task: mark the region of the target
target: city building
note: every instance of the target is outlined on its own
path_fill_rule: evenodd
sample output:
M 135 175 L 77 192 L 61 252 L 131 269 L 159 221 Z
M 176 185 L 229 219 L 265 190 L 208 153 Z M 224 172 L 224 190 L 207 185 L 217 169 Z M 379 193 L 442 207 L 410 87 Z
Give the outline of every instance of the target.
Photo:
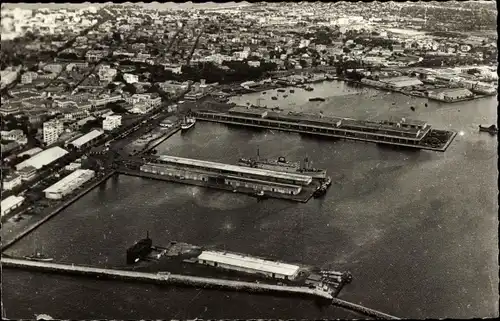
M 19 175 L 15 174 L 8 176 L 6 176 L 3 180 L 3 190 L 10 190 L 18 186 L 22 183 L 21 177 Z
M 123 76 L 124 79 L 126 83 L 131 84 L 137 83 L 139 81 L 139 77 L 138 76 L 133 74 L 125 73 Z
M 430 90 L 428 92 L 428 97 L 434 99 L 444 101 L 450 101 L 450 102 L 459 100 L 473 97 L 473 93 L 467 89 L 463 88 L 444 88 L 440 89 L 436 89 Z
M 21 206 L 25 199 L 24 197 L 20 196 L 15 196 L 13 195 L 8 197 L 1 201 L 1 215 L 2 217 L 7 214 L 8 214 L 20 206 Z
M 31 166 L 26 166 L 17 171 L 17 173 L 21 178 L 22 181 L 28 181 L 32 179 L 36 176 L 36 172 L 37 170 L 35 167 Z
M 53 119 L 55 120 L 48 121 L 43 123 L 43 141 L 46 145 L 50 145 L 56 142 L 61 134 L 62 134 L 64 130 L 64 126 L 63 122 Z
M 92 170 L 78 169 L 49 187 L 43 191 L 45 193 L 45 197 L 49 199 L 60 199 L 69 194 L 82 185 L 90 180 L 95 176 L 95 172 Z
M 103 121 L 103 129 L 106 131 L 110 131 L 121 126 L 122 115 L 109 115 L 111 116 L 107 116 Z
M 27 138 L 23 131 L 19 129 L 13 129 L 15 130 L 5 131 L 1 131 L 1 139 L 4 140 L 8 140 L 15 141 L 21 145 L 23 145 L 27 143 Z
M 21 75 L 21 83 L 24 84 L 30 84 L 35 80 L 38 78 L 38 73 L 29 71 Z
M 295 265 L 261 259 L 234 253 L 213 251 L 203 251 L 197 258 L 198 263 L 224 269 L 253 274 L 261 274 L 267 277 L 272 278 L 279 279 L 294 280 L 299 274 L 300 267 Z

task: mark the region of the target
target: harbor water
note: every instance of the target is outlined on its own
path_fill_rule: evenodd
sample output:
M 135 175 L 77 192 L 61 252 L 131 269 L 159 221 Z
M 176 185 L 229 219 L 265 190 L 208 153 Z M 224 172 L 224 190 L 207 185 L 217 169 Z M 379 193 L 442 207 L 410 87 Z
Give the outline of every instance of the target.
M 257 104 L 291 110 L 362 119 L 380 119 L 392 116 L 428 121 L 434 128 L 455 130 L 460 133 L 445 153 L 426 151 L 401 151 L 361 142 L 336 141 L 267 130 L 259 131 L 199 121 L 189 132 L 176 134 L 157 147 L 158 153 L 235 164 L 240 157 L 254 156 L 259 148 L 261 157 L 274 158 L 284 156 L 293 161 L 308 156 L 316 167 L 327 168 L 334 182 L 324 197 L 304 204 L 272 199 L 259 202 L 250 196 L 134 177 L 120 176 L 112 178 L 90 192 L 8 250 L 8 254 L 27 255 L 32 252 L 34 241 L 42 246 L 45 253 L 58 261 L 86 264 L 96 264 L 109 267 L 125 265 L 125 249 L 149 232 L 154 244 L 161 245 L 173 240 L 317 266 L 326 269 L 351 272 L 355 280 L 343 289 L 339 298 L 404 318 L 480 318 L 498 316 L 498 238 L 497 137 L 478 132 L 478 126 L 496 123 L 497 99 L 493 97 L 453 104 L 446 104 L 334 82 L 325 82 L 312 85 L 312 93 L 295 87 L 295 93 L 272 90 L 233 98 L 239 104 Z M 202 289 L 168 287 L 92 280 L 3 269 L 3 298 L 8 318 L 32 318 L 33 314 L 46 313 L 56 318 L 86 319 L 97 318 L 360 318 L 358 314 L 335 307 L 322 307 L 308 299 L 286 298 Z M 310 97 L 324 97 L 325 102 L 308 102 Z

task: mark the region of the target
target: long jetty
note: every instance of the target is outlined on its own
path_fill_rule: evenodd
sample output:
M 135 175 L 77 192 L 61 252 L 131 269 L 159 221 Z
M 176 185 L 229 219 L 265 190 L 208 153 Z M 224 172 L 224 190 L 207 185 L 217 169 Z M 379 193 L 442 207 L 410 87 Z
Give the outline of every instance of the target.
M 2 245 L 1 250 L 2 252 L 6 250 L 21 239 L 39 227 L 47 221 L 52 218 L 59 213 L 65 208 L 80 198 L 105 181 L 116 173 L 114 170 L 100 178 L 84 188 L 75 195 L 70 198 L 52 210 L 41 219 L 31 225 L 13 238 Z
M 31 270 L 42 272 L 66 274 L 93 277 L 101 279 L 115 279 L 158 284 L 170 284 L 185 285 L 197 287 L 218 288 L 233 290 L 264 293 L 269 292 L 279 293 L 291 295 L 305 295 L 323 298 L 329 300 L 333 299 L 332 295 L 324 291 L 296 286 L 285 286 L 230 280 L 164 273 L 151 273 L 103 268 L 47 262 L 34 261 L 3 257 L 1 257 L 2 268 L 15 268 Z
M 339 306 L 345 308 L 349 310 L 355 311 L 364 315 L 377 318 L 378 319 L 395 320 L 399 320 L 400 318 L 391 315 L 372 309 L 356 304 L 336 298 L 332 298 L 332 305 Z
M 383 132 L 389 130 L 389 127 L 380 129 L 376 127 L 365 125 L 362 121 L 358 121 L 350 119 L 332 118 L 334 120 L 328 120 L 324 117 L 319 119 L 311 119 L 312 115 L 285 115 L 280 113 L 268 111 L 262 108 L 253 111 L 249 108 L 242 107 L 238 113 L 225 113 L 210 111 L 197 111 L 192 114 L 199 120 L 241 126 L 275 130 L 342 139 L 375 143 L 413 149 L 429 150 L 443 152 L 447 149 L 456 136 L 456 132 L 426 128 L 417 131 L 404 133 L 400 136 L 391 135 Z M 446 141 L 441 141 L 436 145 L 423 143 L 428 137 L 437 135 L 442 136 L 446 136 Z M 343 125 L 337 125 L 344 122 L 355 124 L 353 128 L 344 128 Z M 419 137 L 420 140 L 411 137 L 412 134 Z M 246 116 L 241 114 L 246 112 Z M 250 111 L 243 111 L 246 109 Z

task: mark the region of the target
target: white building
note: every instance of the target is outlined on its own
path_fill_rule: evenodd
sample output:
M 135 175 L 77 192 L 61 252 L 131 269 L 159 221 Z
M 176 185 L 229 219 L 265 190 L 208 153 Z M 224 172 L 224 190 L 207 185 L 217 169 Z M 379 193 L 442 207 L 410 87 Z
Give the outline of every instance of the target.
M 107 65 L 102 65 L 99 70 L 98 73 L 98 74 L 100 81 L 102 81 L 108 83 L 112 81 L 116 75 L 118 70 L 111 68 Z
M 37 79 L 38 77 L 38 73 L 29 71 L 21 75 L 21 83 L 24 84 L 31 84 L 33 80 Z
M 261 274 L 271 278 L 284 279 L 292 280 L 296 278 L 300 269 L 299 266 L 278 262 L 265 260 L 233 253 L 210 251 L 204 251 L 197 257 L 198 263 L 235 271 L 254 274 Z
M 14 174 L 6 177 L 3 179 L 3 190 L 10 190 L 18 186 L 22 183 L 21 177 L 18 175 Z
M 1 201 L 1 215 L 2 217 L 7 214 L 11 212 L 15 209 L 17 208 L 24 202 L 25 198 L 21 196 L 16 196 L 12 195 Z
M 45 150 L 20 163 L 15 166 L 18 171 L 26 167 L 31 166 L 39 170 L 42 166 L 50 164 L 59 159 L 68 153 L 67 151 L 61 148 L 56 146 Z
M 47 122 L 43 123 L 43 141 L 48 145 L 55 143 L 64 130 L 64 126 L 62 121 L 57 120 L 52 120 Z
M 126 83 L 131 84 L 137 83 L 139 80 L 138 76 L 133 74 L 125 73 L 123 76 L 124 79 Z
M 87 146 L 98 139 L 99 138 L 104 134 L 104 131 L 99 129 L 95 129 L 90 132 L 70 142 L 68 145 L 71 145 L 76 148 L 79 149 L 83 147 Z
M 26 144 L 27 142 L 27 138 L 23 131 L 19 129 L 12 129 L 14 130 L 6 131 L 1 131 L 1 138 L 5 140 L 11 140 L 15 141 L 20 144 Z
M 106 131 L 110 131 L 121 126 L 122 116 L 120 115 L 109 115 L 111 116 L 107 116 L 103 121 L 103 129 Z
M 60 199 L 66 195 L 69 194 L 86 182 L 90 180 L 95 176 L 95 172 L 92 170 L 77 169 L 72 173 L 65 177 L 46 189 L 44 191 L 46 198 L 51 199 Z

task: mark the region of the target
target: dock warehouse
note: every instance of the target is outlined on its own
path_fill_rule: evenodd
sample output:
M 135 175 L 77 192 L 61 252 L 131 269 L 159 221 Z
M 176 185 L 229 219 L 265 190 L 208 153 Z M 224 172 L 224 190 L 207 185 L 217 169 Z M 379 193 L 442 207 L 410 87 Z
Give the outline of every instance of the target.
M 185 168 L 198 169 L 215 172 L 222 174 L 248 178 L 266 181 L 271 181 L 286 184 L 308 186 L 312 181 L 312 177 L 306 175 L 278 172 L 269 170 L 246 167 L 226 164 L 200 160 L 162 155 L 154 161 L 158 163 L 177 166 Z
M 299 266 L 256 258 L 233 253 L 212 251 L 204 251 L 197 257 L 198 263 L 211 266 L 218 267 L 225 269 L 237 271 L 254 274 L 262 274 L 268 277 L 280 279 L 294 280 L 297 276 L 299 271 Z
M 229 175 L 224 175 L 223 180 L 217 181 L 219 174 L 207 171 L 201 170 L 180 169 L 168 165 L 158 164 L 145 164 L 139 169 L 144 172 L 162 175 L 194 180 L 208 182 L 212 179 L 216 180 L 217 183 L 222 183 L 232 186 L 233 188 L 242 187 L 253 189 L 257 191 L 267 191 L 284 194 L 295 195 L 299 194 L 302 190 L 302 187 L 298 185 L 286 184 L 261 180 Z
M 105 133 L 103 132 L 105 131 L 96 129 L 74 140 L 67 145 L 69 145 L 74 147 L 78 149 L 85 147 L 93 143 L 98 138 Z
M 60 199 L 66 195 L 70 193 L 83 184 L 91 179 L 95 176 L 95 171 L 91 170 L 78 169 L 73 172 L 67 176 L 57 182 L 43 191 L 47 199 Z
M 17 208 L 24 202 L 25 198 L 21 196 L 16 196 L 12 195 L 2 200 L 0 205 L 1 207 L 1 215 L 2 217 Z
M 35 167 L 38 170 L 44 166 L 50 164 L 59 159 L 68 153 L 66 150 L 59 147 L 54 147 L 47 149 L 34 155 L 30 158 L 16 165 L 16 171 L 26 167 L 31 166 Z

